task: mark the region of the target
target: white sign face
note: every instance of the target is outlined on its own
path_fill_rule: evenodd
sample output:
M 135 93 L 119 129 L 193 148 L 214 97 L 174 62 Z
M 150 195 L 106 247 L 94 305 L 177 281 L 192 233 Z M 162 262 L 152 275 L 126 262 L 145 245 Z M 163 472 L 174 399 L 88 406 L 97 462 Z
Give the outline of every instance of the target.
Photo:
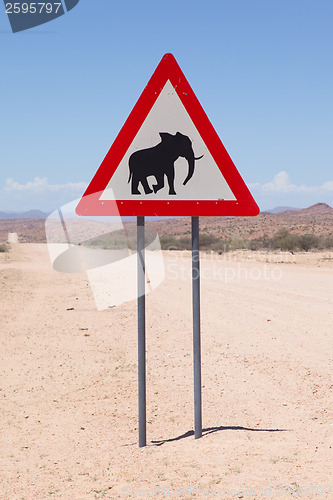
M 168 80 L 116 170 L 106 188 L 100 196 L 99 200 L 169 200 L 236 200 L 234 195 L 213 158 L 172 85 Z M 187 180 L 186 186 L 183 184 L 189 173 L 189 165 L 179 142 L 180 137 L 192 147 L 195 157 L 200 159 L 195 160 L 193 176 Z M 140 180 L 134 178 L 133 172 L 138 158 L 144 158 L 150 165 L 149 171 L 144 172 L 140 171 Z M 170 161 L 174 164 L 174 183 L 169 180 L 168 172 L 163 169 L 169 154 L 175 159 Z M 156 146 L 167 141 L 167 147 Z M 143 151 L 134 157 L 132 153 Z M 130 162 L 132 166 L 132 173 L 130 177 Z

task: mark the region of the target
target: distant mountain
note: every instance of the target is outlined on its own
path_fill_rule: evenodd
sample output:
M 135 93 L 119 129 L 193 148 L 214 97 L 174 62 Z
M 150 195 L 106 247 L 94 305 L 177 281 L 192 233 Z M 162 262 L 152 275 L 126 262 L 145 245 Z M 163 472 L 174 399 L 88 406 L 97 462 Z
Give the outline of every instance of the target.
M 278 206 L 272 209 L 266 210 L 260 213 L 266 213 L 275 214 L 287 211 L 291 211 L 298 210 L 300 209 L 298 208 L 283 206 Z
M 311 206 L 307 208 L 301 209 L 293 209 L 286 211 L 283 212 L 283 215 L 300 216 L 298 217 L 309 216 L 313 215 L 316 216 L 333 215 L 333 208 L 327 204 L 325 203 L 318 203 L 316 204 Z
M 36 209 L 37 210 L 31 210 L 24 212 L 0 212 L 0 219 L 3 220 L 24 219 L 45 219 L 47 218 L 49 214 Z

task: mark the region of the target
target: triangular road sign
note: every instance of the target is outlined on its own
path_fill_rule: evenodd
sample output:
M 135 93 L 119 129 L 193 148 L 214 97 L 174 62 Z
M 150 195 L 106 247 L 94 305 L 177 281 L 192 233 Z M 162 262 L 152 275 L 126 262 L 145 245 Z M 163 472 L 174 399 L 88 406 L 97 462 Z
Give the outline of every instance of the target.
M 77 215 L 95 216 L 112 215 L 135 216 L 196 216 L 233 215 L 243 216 L 258 215 L 259 209 L 172 54 L 166 54 L 162 59 L 76 208 Z

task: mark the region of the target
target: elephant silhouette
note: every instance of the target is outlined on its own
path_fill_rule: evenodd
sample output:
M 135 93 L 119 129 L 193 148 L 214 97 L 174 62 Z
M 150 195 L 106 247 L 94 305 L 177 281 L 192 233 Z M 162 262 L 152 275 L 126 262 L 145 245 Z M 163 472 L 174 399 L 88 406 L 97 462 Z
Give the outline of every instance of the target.
M 188 162 L 189 167 L 188 174 L 182 185 L 185 185 L 193 177 L 195 160 L 201 159 L 203 155 L 195 159 L 191 141 L 189 137 L 178 132 L 174 135 L 164 132 L 160 132 L 161 142 L 153 147 L 136 151 L 129 157 L 129 175 L 128 184 L 131 180 L 131 191 L 132 195 L 141 195 L 138 186 L 141 181 L 145 194 L 156 193 L 164 187 L 164 178 L 167 177 L 169 188 L 169 195 L 176 195 L 174 186 L 175 172 L 174 162 L 180 157 L 184 157 Z M 151 189 L 146 179 L 150 176 L 154 176 L 156 180 Z

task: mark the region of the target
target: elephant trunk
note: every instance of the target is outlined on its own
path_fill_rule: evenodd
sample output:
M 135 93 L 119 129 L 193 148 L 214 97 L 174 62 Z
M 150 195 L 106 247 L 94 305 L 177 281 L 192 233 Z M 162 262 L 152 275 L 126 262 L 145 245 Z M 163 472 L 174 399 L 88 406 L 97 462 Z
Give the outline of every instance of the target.
M 190 156 L 186 158 L 188 162 L 189 168 L 188 174 L 184 182 L 183 181 L 183 185 L 186 185 L 187 183 L 192 177 L 194 173 L 194 166 L 195 160 L 198 160 L 202 158 L 203 156 L 203 155 L 197 158 L 194 157 L 194 153 Z

